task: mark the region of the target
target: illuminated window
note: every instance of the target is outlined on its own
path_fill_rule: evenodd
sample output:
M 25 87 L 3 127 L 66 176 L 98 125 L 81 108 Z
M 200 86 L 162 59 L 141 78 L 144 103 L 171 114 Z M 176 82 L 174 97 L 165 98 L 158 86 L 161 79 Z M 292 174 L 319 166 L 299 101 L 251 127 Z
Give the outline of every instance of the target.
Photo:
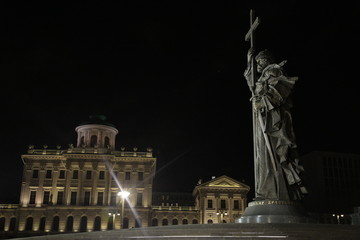
M 38 176 L 39 170 L 33 170 L 32 177 L 33 178 L 38 178 Z
M 30 191 L 30 195 L 29 204 L 35 204 L 36 196 L 36 191 Z

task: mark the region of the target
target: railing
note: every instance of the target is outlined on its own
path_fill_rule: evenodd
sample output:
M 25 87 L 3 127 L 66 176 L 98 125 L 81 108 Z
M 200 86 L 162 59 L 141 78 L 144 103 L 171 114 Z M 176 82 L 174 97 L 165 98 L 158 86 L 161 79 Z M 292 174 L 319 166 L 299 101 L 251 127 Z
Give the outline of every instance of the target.
M 49 149 L 45 148 L 43 149 L 39 149 L 29 148 L 27 152 L 28 154 L 41 155 L 54 155 L 73 154 L 105 154 L 114 155 L 117 157 L 153 157 L 152 151 L 148 149 L 148 152 L 126 151 L 110 150 L 112 149 L 104 148 L 94 148 L 86 147 L 84 148 L 79 148 L 57 149 Z
M 173 206 L 169 205 L 171 206 L 165 205 L 167 206 L 152 206 L 152 209 L 155 210 L 170 210 L 175 211 L 173 210 L 177 211 L 175 210 L 182 211 L 192 211 L 196 210 L 194 206 Z
M 20 204 L 0 204 L 0 209 L 17 209 L 19 205 Z

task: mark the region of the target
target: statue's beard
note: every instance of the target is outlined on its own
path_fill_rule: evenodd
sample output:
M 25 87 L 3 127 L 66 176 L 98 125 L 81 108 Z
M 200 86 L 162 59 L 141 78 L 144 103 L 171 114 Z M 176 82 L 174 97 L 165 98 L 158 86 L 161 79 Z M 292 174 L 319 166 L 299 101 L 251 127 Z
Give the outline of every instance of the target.
M 270 64 L 265 63 L 267 64 L 264 64 L 260 65 L 262 64 L 257 64 L 257 71 L 258 73 L 262 73 L 262 72 L 265 68 L 265 67 L 269 65 Z

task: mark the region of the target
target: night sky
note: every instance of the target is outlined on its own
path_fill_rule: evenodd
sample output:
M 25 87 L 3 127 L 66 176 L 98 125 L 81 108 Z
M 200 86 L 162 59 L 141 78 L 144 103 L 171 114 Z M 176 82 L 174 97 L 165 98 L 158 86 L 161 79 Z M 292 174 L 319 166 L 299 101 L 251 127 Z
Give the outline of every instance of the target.
M 66 149 L 69 143 L 76 143 L 75 127 L 94 114 L 103 114 L 118 130 L 116 149 L 124 145 L 128 151 L 137 146 L 140 152 L 151 146 L 158 159 L 154 191 L 180 191 L 191 192 L 199 179 L 210 180 L 211 176 L 228 175 L 253 187 L 252 128 L 250 93 L 243 75 L 249 43 L 244 41 L 244 37 L 249 28 L 249 13 L 252 8 L 262 21 L 257 30 L 257 46 L 259 50 L 266 48 L 273 52 L 279 62 L 287 58 L 286 71 L 293 76 L 299 76 L 299 81 L 295 84 L 293 118 L 299 153 L 303 155 L 315 150 L 355 153 L 360 154 L 359 142 L 360 130 L 358 116 L 360 105 L 358 86 L 360 27 L 360 7 L 358 1 L 327 1 L 322 4 L 312 5 L 303 1 L 204 1 L 200 3 L 193 1 L 119 1 L 119 3 L 90 2 L 67 5 L 45 5 L 25 4 L 18 7 L 1 6 L 0 60 L 1 90 L 1 136 L 0 203 L 18 203 L 23 165 L 20 155 L 26 153 L 29 143 L 40 149 L 46 143 L 52 150 L 59 144 Z

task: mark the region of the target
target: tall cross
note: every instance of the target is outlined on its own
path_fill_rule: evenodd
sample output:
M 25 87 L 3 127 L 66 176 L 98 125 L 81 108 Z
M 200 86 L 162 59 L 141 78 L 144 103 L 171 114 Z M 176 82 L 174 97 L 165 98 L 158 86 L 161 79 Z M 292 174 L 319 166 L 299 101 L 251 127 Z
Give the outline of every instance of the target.
M 250 13 L 250 28 L 245 36 L 245 41 L 249 41 L 250 39 L 250 46 L 253 52 L 254 54 L 255 52 L 255 33 L 254 35 L 255 30 L 258 26 L 260 24 L 260 20 L 257 16 L 255 20 L 254 19 L 254 12 L 251 8 Z M 256 71 L 254 58 L 251 59 L 252 73 L 252 79 L 251 84 L 253 88 L 255 84 L 255 81 Z
M 257 152 L 257 130 L 256 132 L 257 124 L 257 115 L 254 110 L 254 109 L 252 109 L 252 113 L 253 129 L 253 138 L 254 164 L 255 186 L 255 197 L 257 197 L 258 181 L 257 174 L 257 170 L 256 168 L 258 159 Z M 250 48 L 253 54 L 255 53 L 255 33 L 254 35 L 255 30 L 258 26 L 260 23 L 260 19 L 257 17 L 254 21 L 254 12 L 251 8 L 250 13 L 250 28 L 245 37 L 245 41 L 249 41 L 250 39 Z M 256 77 L 256 69 L 254 56 L 252 56 L 250 60 L 251 72 L 251 83 L 252 99 L 252 104 L 256 99 L 253 98 L 254 94 Z M 251 108 L 254 108 L 253 103 Z

